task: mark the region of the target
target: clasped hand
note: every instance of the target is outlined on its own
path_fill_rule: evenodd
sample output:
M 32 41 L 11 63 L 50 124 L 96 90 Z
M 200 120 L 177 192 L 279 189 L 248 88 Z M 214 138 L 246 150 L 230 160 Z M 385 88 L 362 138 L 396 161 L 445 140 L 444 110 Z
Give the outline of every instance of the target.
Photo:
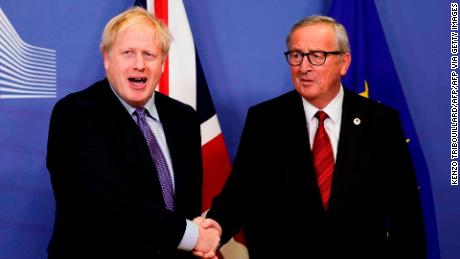
M 216 221 L 212 219 L 207 218 L 201 217 L 197 217 L 193 220 L 199 227 L 199 234 L 197 244 L 193 250 L 193 254 L 198 257 L 205 259 L 218 259 L 217 254 L 216 256 L 216 251 L 220 243 L 220 237 L 222 233 L 222 230 L 220 226 Z

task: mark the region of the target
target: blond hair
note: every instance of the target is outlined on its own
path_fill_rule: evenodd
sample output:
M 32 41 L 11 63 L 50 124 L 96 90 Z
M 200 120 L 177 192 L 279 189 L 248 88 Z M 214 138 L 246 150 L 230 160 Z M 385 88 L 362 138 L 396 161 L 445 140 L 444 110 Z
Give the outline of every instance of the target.
M 113 45 L 116 40 L 118 34 L 125 29 L 130 26 L 138 23 L 146 21 L 152 24 L 155 30 L 157 35 L 158 45 L 164 57 L 166 57 L 169 51 L 172 37 L 164 23 L 155 16 L 151 14 L 143 8 L 139 7 L 133 7 L 112 18 L 106 25 L 103 32 L 100 47 L 101 52 L 109 52 Z

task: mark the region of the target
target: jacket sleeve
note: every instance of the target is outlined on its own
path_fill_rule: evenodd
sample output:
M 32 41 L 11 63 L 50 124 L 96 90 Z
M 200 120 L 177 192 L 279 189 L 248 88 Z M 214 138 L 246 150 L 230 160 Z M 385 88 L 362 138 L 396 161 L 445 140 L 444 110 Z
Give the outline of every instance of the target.
M 407 142 L 404 136 L 403 130 L 397 111 L 391 110 L 383 121 L 385 132 L 381 135 L 385 136 L 380 143 L 387 154 L 385 155 L 389 158 L 385 164 L 385 171 L 389 198 L 386 205 L 388 209 L 388 239 L 391 252 L 395 257 L 408 258 L 426 258 L 426 247 L 425 232 L 419 194 L 419 190 L 414 169 L 409 151 Z

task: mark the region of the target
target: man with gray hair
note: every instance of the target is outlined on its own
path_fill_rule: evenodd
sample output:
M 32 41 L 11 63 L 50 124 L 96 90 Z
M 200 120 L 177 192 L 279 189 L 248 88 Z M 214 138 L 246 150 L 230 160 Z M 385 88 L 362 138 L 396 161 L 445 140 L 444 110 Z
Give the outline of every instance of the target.
M 295 90 L 250 108 L 247 117 L 232 171 L 222 191 L 215 199 L 207 216 L 219 222 L 222 228 L 222 243 L 226 242 L 243 227 L 250 258 L 425 258 L 425 235 L 415 174 L 397 111 L 348 91 L 341 85 L 341 79 L 346 73 L 351 61 L 351 56 L 347 34 L 343 26 L 330 17 L 312 16 L 295 23 L 288 35 L 286 56 Z

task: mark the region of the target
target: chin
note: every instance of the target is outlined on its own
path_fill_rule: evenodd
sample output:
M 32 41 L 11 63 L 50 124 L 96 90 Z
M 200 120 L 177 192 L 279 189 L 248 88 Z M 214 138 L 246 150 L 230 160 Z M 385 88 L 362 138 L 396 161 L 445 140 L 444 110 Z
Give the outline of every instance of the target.
M 297 88 L 297 90 L 303 97 L 307 99 L 310 98 L 317 96 L 319 93 L 320 92 L 311 87 L 299 87 L 301 88 Z
M 141 97 L 143 98 L 137 97 L 132 97 L 125 101 L 128 103 L 132 106 L 137 107 L 143 106 L 148 100 L 150 98 L 146 97 Z

